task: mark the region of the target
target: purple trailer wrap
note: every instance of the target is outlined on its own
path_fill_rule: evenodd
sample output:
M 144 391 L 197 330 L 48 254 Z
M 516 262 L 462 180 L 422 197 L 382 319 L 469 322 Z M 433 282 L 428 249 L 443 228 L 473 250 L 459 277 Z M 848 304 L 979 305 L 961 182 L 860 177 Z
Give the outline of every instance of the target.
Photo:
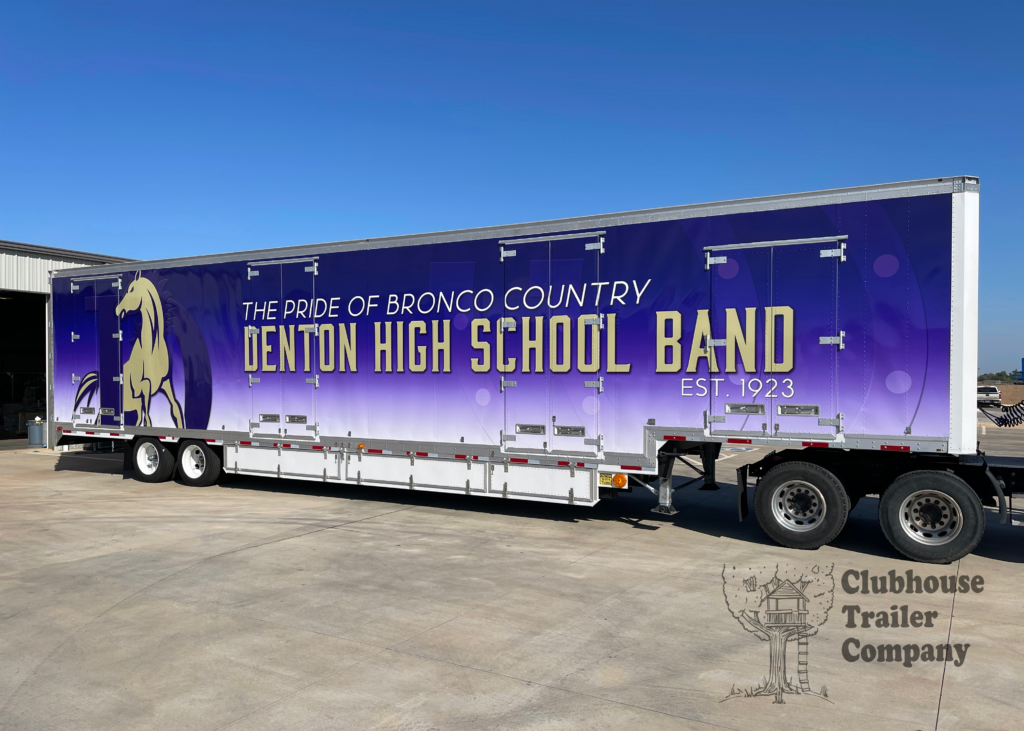
M 64 271 L 53 274 L 51 445 L 68 436 L 200 438 L 223 446 L 225 470 L 594 504 L 600 470 L 655 472 L 658 448 L 669 439 L 959 454 L 974 452 L 978 211 L 978 179 L 960 177 L 431 235 L 329 244 Z

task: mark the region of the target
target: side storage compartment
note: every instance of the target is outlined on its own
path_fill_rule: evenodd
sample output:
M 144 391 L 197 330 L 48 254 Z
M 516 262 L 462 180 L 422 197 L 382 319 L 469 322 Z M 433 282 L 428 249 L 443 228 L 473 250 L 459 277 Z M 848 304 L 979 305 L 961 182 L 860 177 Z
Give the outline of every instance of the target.
M 453 492 L 486 493 L 486 464 L 463 460 L 448 460 L 433 458 L 417 458 L 410 456 L 363 454 L 346 454 L 346 480 L 351 483 Z
M 595 470 L 577 469 L 571 471 L 564 468 L 511 464 L 506 465 L 494 465 L 491 480 L 491 492 L 496 494 L 538 500 L 576 504 L 593 505 L 598 501 Z

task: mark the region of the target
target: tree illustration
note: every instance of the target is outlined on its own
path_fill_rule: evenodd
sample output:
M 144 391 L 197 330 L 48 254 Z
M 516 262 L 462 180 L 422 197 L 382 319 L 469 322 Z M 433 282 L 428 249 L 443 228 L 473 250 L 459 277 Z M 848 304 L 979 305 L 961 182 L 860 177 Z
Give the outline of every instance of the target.
M 795 686 L 788 680 L 786 669 L 786 651 L 788 643 L 799 639 L 805 650 L 807 638 L 814 635 L 825 621 L 832 606 L 834 593 L 833 564 L 798 567 L 778 564 L 752 567 L 723 566 L 723 591 L 728 609 L 746 631 L 769 643 L 770 670 L 765 683 L 743 694 L 749 696 L 774 696 L 774 703 L 784 703 L 783 694 L 811 693 L 804 663 L 800 667 L 800 686 Z

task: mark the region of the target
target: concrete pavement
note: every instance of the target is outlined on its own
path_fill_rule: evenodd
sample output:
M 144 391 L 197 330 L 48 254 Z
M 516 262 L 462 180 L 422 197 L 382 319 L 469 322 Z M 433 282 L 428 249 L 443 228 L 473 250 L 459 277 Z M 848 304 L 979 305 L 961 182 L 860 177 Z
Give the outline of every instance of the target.
M 0 453 L 0 729 L 616 729 L 642 726 L 654 729 L 1018 729 L 1023 716 L 1024 530 L 1001 526 L 991 511 L 985 539 L 974 555 L 946 567 L 905 562 L 885 541 L 875 519 L 876 500 L 864 498 L 834 545 L 807 553 L 770 544 L 752 518 L 737 524 L 731 468 L 762 453 L 724 450 L 719 469 L 725 490 L 677 492 L 677 515 L 667 520 L 649 513 L 655 496 L 638 492 L 588 508 L 246 478 L 198 489 L 173 483 L 146 485 L 121 474 L 121 455 L 27 451 Z M 745 601 L 771 590 L 770 578 L 813 578 L 805 590 L 826 618 L 807 645 L 809 693 L 784 695 L 784 705 L 768 697 L 748 697 L 770 674 L 769 647 L 732 615 L 726 593 Z M 983 592 L 849 595 L 841 581 L 849 571 L 884 577 L 891 570 L 899 575 L 984 577 Z M 849 662 L 841 650 L 850 637 L 864 645 L 970 645 L 962 662 Z M 882 614 L 899 605 L 937 613 L 932 628 L 847 627 L 847 605 Z M 1000 432 L 998 449 L 1020 454 L 1024 431 Z M 799 651 L 794 641 L 786 649 L 786 675 L 798 686 Z

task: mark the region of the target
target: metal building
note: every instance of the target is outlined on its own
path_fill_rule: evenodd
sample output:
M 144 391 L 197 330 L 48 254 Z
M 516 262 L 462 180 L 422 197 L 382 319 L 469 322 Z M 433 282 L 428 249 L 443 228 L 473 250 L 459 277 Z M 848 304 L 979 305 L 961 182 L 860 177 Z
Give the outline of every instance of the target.
M 26 422 L 38 416 L 46 418 L 46 312 L 49 295 L 49 273 L 55 270 L 129 261 L 122 258 L 0 240 L 0 401 L 3 411 L 0 426 L 0 438 L 24 436 Z

